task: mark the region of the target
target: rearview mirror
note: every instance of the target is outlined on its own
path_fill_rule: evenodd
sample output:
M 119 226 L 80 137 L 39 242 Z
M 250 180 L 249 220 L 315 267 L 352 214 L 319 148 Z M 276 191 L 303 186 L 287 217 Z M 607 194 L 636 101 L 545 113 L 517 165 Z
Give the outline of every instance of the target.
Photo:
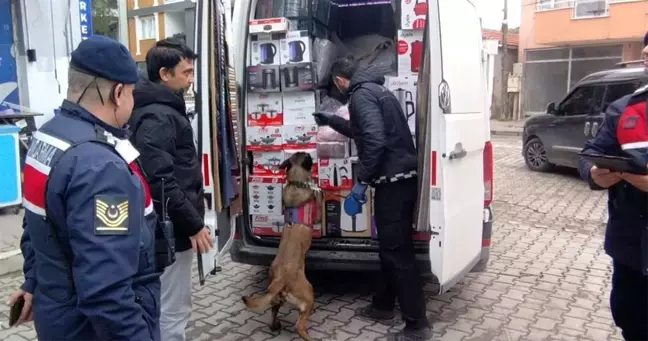
M 549 114 L 554 114 L 556 111 L 556 106 L 554 102 L 550 102 L 547 106 L 546 111 Z

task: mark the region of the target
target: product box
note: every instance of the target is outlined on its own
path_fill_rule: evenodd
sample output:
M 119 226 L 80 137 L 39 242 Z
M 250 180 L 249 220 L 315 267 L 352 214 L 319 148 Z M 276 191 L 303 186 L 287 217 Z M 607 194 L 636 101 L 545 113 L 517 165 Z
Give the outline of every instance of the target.
M 281 88 L 283 92 L 298 91 L 312 90 L 317 83 L 313 65 L 313 63 L 308 62 L 306 63 L 298 63 L 280 66 L 281 77 Z
M 279 126 L 283 125 L 283 120 L 282 95 L 279 93 L 259 93 L 249 92 L 247 98 L 247 126 Z
M 425 27 L 426 16 L 428 7 L 427 0 L 401 0 L 401 29 L 406 29 L 423 30 Z
M 423 42 L 423 32 L 415 30 L 399 30 L 398 33 L 397 49 L 398 57 L 398 76 L 406 76 L 413 73 L 418 73 L 420 61 L 422 60 Z
M 275 176 L 250 176 L 248 184 L 249 200 L 249 212 L 253 215 L 282 215 L 282 193 L 284 178 Z
M 347 190 L 345 191 L 323 191 L 324 199 L 324 218 L 323 222 L 324 228 L 324 234 L 328 237 L 358 237 L 367 238 L 371 237 L 371 200 L 369 196 L 367 202 L 363 205 L 360 213 L 355 216 L 350 216 L 345 213 L 343 207 L 344 198 L 351 192 Z
M 262 152 L 252 152 L 252 163 L 253 164 L 252 171 L 252 175 L 273 176 L 283 175 L 283 171 L 279 169 L 280 164 L 286 159 L 283 151 L 266 151 Z
M 285 217 L 282 215 L 252 215 L 252 233 L 258 236 L 273 236 L 280 237 L 282 233 L 285 222 Z M 322 237 L 322 232 L 321 223 L 313 224 L 312 231 L 312 238 L 318 238 Z
M 284 151 L 284 156 L 285 160 L 289 159 L 291 156 L 298 152 L 303 152 L 308 153 L 311 157 L 313 161 L 313 165 L 311 170 L 311 174 L 314 179 L 318 179 L 318 171 L 319 167 L 318 162 L 318 156 L 316 150 L 317 149 L 290 149 Z
M 315 123 L 314 125 L 287 125 L 283 126 L 283 149 L 301 149 L 316 148 L 316 138 L 318 130 L 318 127 Z
M 283 141 L 283 127 L 279 126 L 251 126 L 246 129 L 246 151 L 278 151 L 282 149 Z
M 320 188 L 325 189 L 337 190 L 344 189 L 348 189 L 352 188 L 353 184 L 352 165 L 349 159 L 324 159 L 320 157 L 319 160 L 319 164 L 318 181 Z
M 271 18 L 251 20 L 249 22 L 249 34 L 253 35 L 258 34 L 279 33 L 283 33 L 289 30 L 289 23 L 287 19 L 280 17 L 275 18 Z
M 298 91 L 296 92 L 291 92 L 283 93 L 283 105 L 284 117 L 283 121 L 285 125 L 307 125 L 316 124 L 313 115 L 317 108 L 316 103 L 316 97 L 313 91 Z
M 412 75 L 408 76 L 386 77 L 385 86 L 397 97 L 408 123 L 411 134 L 414 135 L 416 130 L 416 124 L 417 112 L 416 108 L 417 104 L 417 77 Z
M 280 50 L 280 35 L 275 33 L 276 34 L 260 34 L 255 36 L 251 36 L 250 49 L 250 60 L 249 65 L 281 65 Z
M 247 70 L 248 84 L 248 90 L 251 92 L 259 92 L 263 93 L 272 92 L 281 92 L 281 80 L 279 66 L 275 65 L 270 65 L 266 66 L 260 65 L 254 65 L 252 66 L 248 66 Z
M 312 48 L 308 31 L 302 30 L 300 31 L 290 31 L 285 34 L 285 38 L 281 39 L 280 43 L 281 59 L 281 64 L 290 64 L 308 62 L 312 62 Z

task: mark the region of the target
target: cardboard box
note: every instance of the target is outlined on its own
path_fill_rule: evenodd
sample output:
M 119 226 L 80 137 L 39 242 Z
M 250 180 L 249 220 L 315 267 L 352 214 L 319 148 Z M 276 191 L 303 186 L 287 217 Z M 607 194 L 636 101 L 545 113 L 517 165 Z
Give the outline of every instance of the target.
M 398 33 L 397 49 L 398 57 L 398 76 L 407 76 L 413 73 L 418 73 L 420 61 L 422 60 L 423 42 L 423 32 L 414 30 L 399 30 Z
M 270 65 L 266 66 L 260 65 L 255 65 L 253 66 L 248 66 L 247 70 L 248 84 L 248 90 L 251 92 L 259 92 L 263 93 L 274 92 L 281 92 L 281 80 L 279 66 L 275 65 Z
M 311 170 L 311 174 L 314 179 L 318 179 L 318 172 L 319 168 L 318 161 L 318 156 L 316 150 L 317 149 L 289 149 L 291 150 L 286 150 L 284 151 L 284 155 L 285 159 L 289 159 L 292 155 L 298 152 L 304 152 L 308 153 L 311 157 L 313 161 L 313 166 Z
M 282 136 L 283 127 L 279 126 L 251 126 L 246 129 L 246 151 L 278 151 L 282 149 L 283 143 L 283 134 Z
M 248 184 L 249 200 L 249 212 L 253 215 L 282 215 L 282 193 L 284 178 L 275 176 L 250 176 Z
M 271 236 L 280 237 L 282 233 L 285 223 L 285 217 L 282 215 L 252 215 L 252 230 L 253 234 L 260 236 Z M 322 238 L 322 232 L 321 223 L 313 224 L 312 231 L 312 238 Z
M 283 120 L 284 116 L 282 104 L 282 95 L 279 93 L 248 93 L 247 100 L 247 126 L 279 126 L 283 125 Z
M 316 138 L 318 130 L 318 126 L 315 124 L 311 125 L 287 125 L 283 126 L 283 149 L 303 149 L 316 148 Z
M 285 38 L 281 39 L 280 43 L 281 59 L 281 64 L 290 64 L 308 62 L 312 62 L 312 45 L 308 31 L 302 30 L 300 31 L 290 31 L 285 34 Z
M 300 91 L 312 90 L 317 83 L 313 65 L 313 63 L 308 62 L 306 63 L 298 63 L 280 66 L 281 77 L 281 88 L 283 92 Z
M 289 30 L 289 23 L 287 19 L 280 17 L 275 18 L 271 18 L 251 20 L 249 22 L 249 28 L 248 30 L 250 35 L 258 34 L 279 33 L 283 33 Z
M 268 151 L 266 152 L 252 152 L 252 163 L 253 161 L 252 173 L 253 175 L 270 176 L 276 176 L 283 175 L 283 171 L 279 169 L 280 164 L 285 160 L 285 153 L 282 151 Z
M 250 60 L 249 65 L 281 65 L 280 39 L 281 41 L 280 35 L 275 33 L 276 34 L 260 34 L 255 36 L 251 36 L 250 49 Z
M 396 97 L 399 101 L 404 114 L 407 120 L 411 134 L 414 135 L 416 130 L 417 108 L 417 77 L 411 76 L 385 77 L 386 81 L 385 85 Z
M 327 159 L 319 158 L 319 166 L 318 181 L 320 188 L 333 190 L 348 189 L 352 188 L 353 184 L 352 165 L 349 159 Z
M 401 0 L 401 29 L 416 30 L 422 30 L 425 28 L 425 24 L 427 11 L 427 0 Z
M 330 237 L 348 237 L 367 238 L 371 237 L 371 200 L 368 195 L 368 202 L 363 205 L 361 213 L 355 216 L 350 216 L 345 213 L 343 207 L 344 198 L 348 195 L 350 191 L 324 191 L 324 219 L 323 223 L 325 236 Z
M 309 125 L 316 124 L 313 116 L 312 115 L 317 109 L 315 93 L 310 91 L 305 91 L 301 92 L 293 92 L 283 93 L 283 102 L 284 118 L 283 120 L 285 125 Z

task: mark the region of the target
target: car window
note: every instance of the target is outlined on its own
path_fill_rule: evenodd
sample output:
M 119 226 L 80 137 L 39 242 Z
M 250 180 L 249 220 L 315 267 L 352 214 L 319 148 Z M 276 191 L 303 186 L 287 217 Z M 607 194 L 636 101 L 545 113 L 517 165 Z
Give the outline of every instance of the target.
M 599 91 L 599 96 L 596 96 L 597 90 L 601 86 L 581 86 L 574 90 L 569 97 L 560 104 L 559 110 L 561 114 L 567 116 L 588 114 L 594 108 L 598 105 L 600 108 L 600 101 L 603 93 Z
M 639 82 L 628 82 L 626 83 L 608 84 L 607 89 L 603 103 L 602 110 L 605 110 L 609 104 L 613 102 L 626 95 L 633 93 L 639 86 Z

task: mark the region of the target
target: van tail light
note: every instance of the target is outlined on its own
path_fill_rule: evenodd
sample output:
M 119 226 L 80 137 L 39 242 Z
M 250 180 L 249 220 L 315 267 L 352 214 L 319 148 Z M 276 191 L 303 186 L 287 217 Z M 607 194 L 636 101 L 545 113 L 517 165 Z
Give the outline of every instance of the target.
M 431 237 L 431 234 L 428 232 L 422 232 L 416 231 L 412 233 L 412 240 L 415 241 L 430 241 Z
M 486 141 L 483 154 L 484 180 L 484 207 L 488 206 L 492 202 L 493 196 L 493 149 L 491 141 Z

